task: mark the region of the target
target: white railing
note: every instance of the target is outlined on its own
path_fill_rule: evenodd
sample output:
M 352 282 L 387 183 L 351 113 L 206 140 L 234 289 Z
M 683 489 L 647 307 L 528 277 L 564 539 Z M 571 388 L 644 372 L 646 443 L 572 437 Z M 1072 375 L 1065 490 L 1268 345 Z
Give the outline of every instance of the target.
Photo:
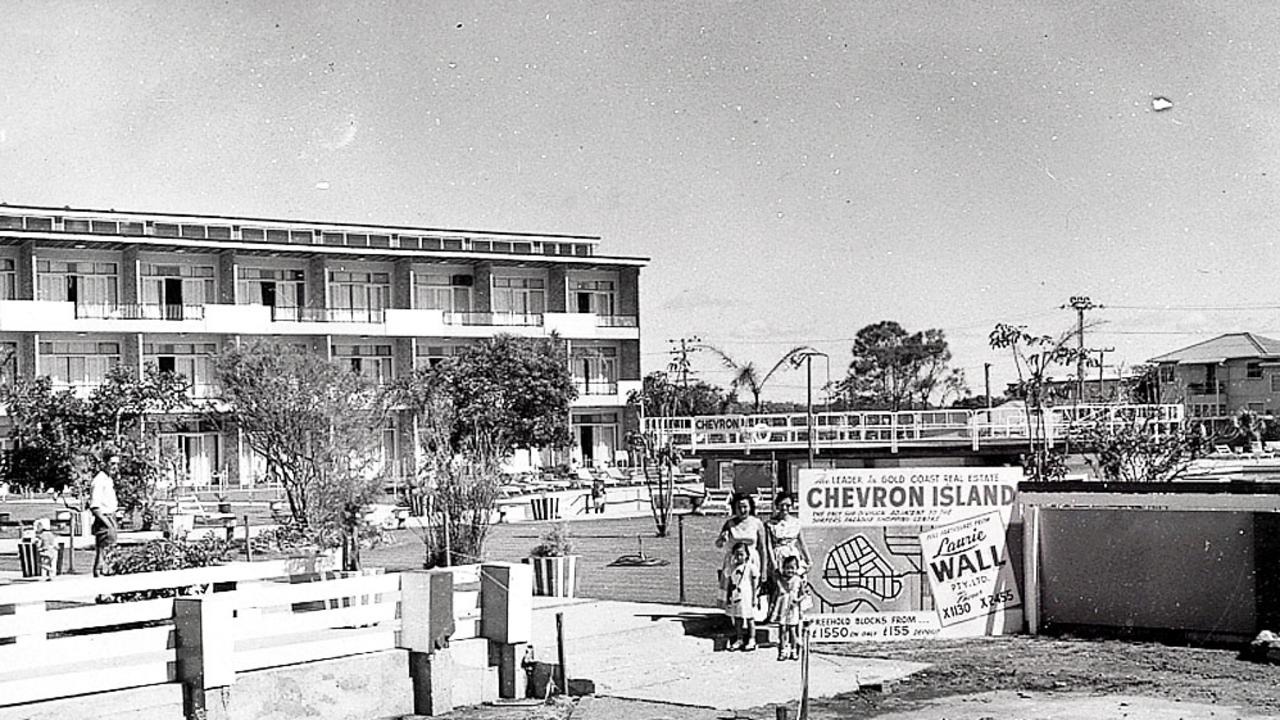
M 984 444 L 1007 444 L 1012 441 L 1026 441 L 1030 438 L 1027 413 L 1022 407 L 983 410 L 940 410 L 833 412 L 816 412 L 813 416 L 813 446 L 818 449 L 866 447 L 886 447 L 895 452 L 900 446 L 963 446 L 977 449 Z M 805 413 L 644 418 L 645 431 L 655 433 L 660 440 L 692 452 L 715 449 L 769 449 L 807 447 L 810 442 L 809 416 Z M 1182 425 L 1184 417 L 1182 405 L 1081 405 L 1046 408 L 1045 433 L 1050 442 L 1087 427 L 1114 427 L 1145 423 L 1156 432 L 1173 431 Z
M 23 583 L 0 587 L 0 707 L 77 695 L 170 683 L 203 683 L 203 688 L 232 685 L 235 673 L 398 648 L 416 650 L 421 637 L 430 635 L 426 595 L 430 573 L 342 573 L 326 569 L 330 558 L 307 558 L 117 576 L 56 579 L 49 583 Z M 489 600 L 497 613 L 529 612 L 531 601 L 511 591 L 502 569 L 471 565 L 446 568 L 453 587 L 454 629 L 450 642 L 482 637 L 481 594 L 485 585 L 500 584 L 502 598 Z M 99 604 L 100 596 L 169 588 L 187 588 L 191 595 Z M 189 677 L 189 668 L 201 668 L 201 677 Z

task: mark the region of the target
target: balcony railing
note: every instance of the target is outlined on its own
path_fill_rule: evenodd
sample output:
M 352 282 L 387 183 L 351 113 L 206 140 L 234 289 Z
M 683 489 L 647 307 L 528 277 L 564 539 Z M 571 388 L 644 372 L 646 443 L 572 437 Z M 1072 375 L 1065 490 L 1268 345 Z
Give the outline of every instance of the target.
M 448 312 L 444 314 L 444 324 L 470 326 L 543 326 L 543 314 L 532 314 L 493 312 L 489 313 L 477 312 Z
M 75 318 L 94 319 L 144 320 L 204 320 L 206 308 L 202 305 L 136 304 L 115 305 L 105 304 L 75 304 Z
M 369 323 L 383 323 L 385 319 L 385 311 L 381 309 L 357 308 L 322 308 L 300 307 L 284 307 L 274 306 L 271 311 L 272 321 L 301 322 Z
M 1197 383 L 1187 383 L 1187 393 L 1190 395 L 1218 395 L 1226 393 L 1225 383 L 1221 382 L 1214 383 L 1202 382 Z
M 599 327 L 610 327 L 633 328 L 638 327 L 638 317 L 634 315 L 596 315 L 596 325 Z
M 575 386 L 580 396 L 616 396 L 618 392 L 618 383 L 615 381 L 593 380 L 588 380 L 581 378 L 574 378 Z

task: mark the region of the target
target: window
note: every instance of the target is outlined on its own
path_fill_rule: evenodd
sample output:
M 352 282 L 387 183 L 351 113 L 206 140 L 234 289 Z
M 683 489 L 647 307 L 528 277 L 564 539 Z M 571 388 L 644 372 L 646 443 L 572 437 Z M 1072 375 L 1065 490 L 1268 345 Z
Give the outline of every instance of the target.
M 1159 382 L 1164 383 L 1173 383 L 1175 380 L 1175 372 L 1176 366 L 1173 364 L 1163 364 L 1159 366 Z
M 465 274 L 419 273 L 415 275 L 414 296 L 414 307 L 420 309 L 442 310 L 446 312 L 471 312 L 473 308 L 473 276 Z
M 91 385 L 100 383 L 105 378 L 106 372 L 120 362 L 120 345 L 115 342 L 40 342 L 40 373 L 50 377 L 55 385 Z
M 610 316 L 614 315 L 616 306 L 615 285 L 612 280 L 578 280 L 573 283 L 572 299 L 574 312 Z
M 1261 363 L 1257 362 L 1251 362 L 1246 365 L 1246 379 L 1261 379 L 1263 375 Z
M 215 432 L 162 432 L 159 437 L 163 465 L 177 475 L 173 479 L 176 487 L 207 487 L 218 483 L 221 466 L 220 459 L 220 435 Z
M 540 278 L 514 277 L 493 277 L 492 299 L 494 312 L 522 315 L 533 315 L 545 313 L 545 281 Z
M 82 305 L 100 305 L 113 306 L 117 304 L 117 263 L 89 262 L 69 262 L 54 260 L 37 260 L 37 299 L 45 301 L 72 302 Z
M 12 300 L 16 298 L 16 289 L 17 279 L 14 260 L 9 258 L 0 258 L 0 300 Z
M 305 274 L 304 270 L 255 268 L 240 268 L 237 289 L 239 302 L 243 304 L 264 305 L 270 307 L 301 307 L 305 305 Z
M 448 358 L 460 355 L 465 349 L 466 345 L 430 345 L 420 344 L 415 347 L 414 368 L 435 367 Z
M 213 357 L 217 351 L 217 345 L 213 343 L 144 343 L 143 348 L 144 362 L 155 364 L 160 371 L 173 373 L 184 377 L 192 387 L 192 393 L 198 397 L 207 396 L 213 383 Z
M 1270 388 L 1271 392 L 1280 392 L 1280 372 L 1275 372 L 1270 375 Z
M 16 342 L 0 342 L 0 384 L 11 384 L 17 377 L 17 362 L 18 350 Z
M 612 347 L 602 347 L 573 348 L 572 373 L 579 392 L 584 395 L 612 395 L 617 393 L 617 349 Z
M 389 305 L 390 285 L 388 272 L 365 272 L 331 271 L 330 276 L 330 304 L 332 308 L 348 310 L 371 311 L 381 311 Z
M 346 366 L 352 371 L 380 384 L 388 382 L 392 379 L 392 353 L 390 345 L 368 345 L 336 345 L 333 349 L 333 354 L 339 365 Z
M 145 263 L 141 263 L 140 270 L 142 277 L 142 304 L 171 306 L 198 305 L 214 302 L 215 298 L 214 281 L 215 269 L 211 266 L 199 266 Z
M 1262 415 L 1265 411 L 1265 404 L 1262 402 L 1248 402 L 1246 405 L 1248 411 L 1257 415 Z

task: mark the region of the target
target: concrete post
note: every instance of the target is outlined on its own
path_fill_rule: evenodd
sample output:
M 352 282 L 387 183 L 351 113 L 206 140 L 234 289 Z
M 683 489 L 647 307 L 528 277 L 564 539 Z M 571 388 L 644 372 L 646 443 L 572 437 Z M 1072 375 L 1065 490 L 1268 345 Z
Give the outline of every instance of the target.
M 480 313 L 493 313 L 492 298 L 492 288 L 493 264 L 489 262 L 480 262 L 473 267 L 473 312 Z
M 36 255 L 34 241 L 26 240 L 19 247 L 19 258 L 15 268 L 17 277 L 16 300 L 36 300 L 37 284 Z
M 231 305 L 236 303 L 237 290 L 235 252 L 227 250 L 219 253 L 217 269 L 217 303 Z
M 233 608 L 230 597 L 226 595 L 211 594 L 197 597 L 180 597 L 174 599 L 174 613 L 177 642 L 177 674 L 183 688 L 183 703 L 184 717 L 188 720 L 211 720 L 228 718 L 229 691 L 235 677 L 233 661 L 234 633 L 232 626 Z
M 412 298 L 413 293 L 412 276 L 412 260 L 408 258 L 398 258 L 395 263 L 392 275 L 391 294 L 390 300 L 392 308 L 406 309 L 413 307 Z
M 404 572 L 401 576 L 401 611 L 402 619 L 401 646 L 409 651 L 409 673 L 412 681 L 414 714 L 432 716 L 449 712 L 453 709 L 452 698 L 452 685 L 454 678 L 453 662 L 448 649 L 448 640 L 454 630 L 453 595 L 453 572 L 446 570 Z
M 546 311 L 550 313 L 563 313 L 568 311 L 567 299 L 569 294 L 568 287 L 568 282 L 564 265 L 552 265 L 548 270 L 546 298 Z
M 532 619 L 533 571 L 530 565 L 507 563 L 490 563 L 481 566 L 481 635 L 490 641 L 490 663 L 499 666 L 499 697 L 511 699 L 524 697 L 526 679 L 521 664 L 527 643 L 531 641 Z
M 326 259 L 322 256 L 311 259 L 308 263 L 305 276 L 305 292 L 307 308 L 327 308 L 327 291 L 328 279 Z
M 118 298 L 121 305 L 135 305 L 140 303 L 140 267 L 138 246 L 128 246 L 122 252 L 119 279 Z

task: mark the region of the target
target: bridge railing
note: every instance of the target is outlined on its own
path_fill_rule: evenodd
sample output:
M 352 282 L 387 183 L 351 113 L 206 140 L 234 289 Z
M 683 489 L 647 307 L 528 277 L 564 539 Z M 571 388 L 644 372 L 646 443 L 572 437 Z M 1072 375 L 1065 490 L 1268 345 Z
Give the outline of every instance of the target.
M 886 447 L 896 452 L 900 446 L 971 446 L 975 451 L 985 442 L 1027 441 L 1031 434 L 1025 407 L 1006 407 L 987 410 L 939 410 L 823 412 L 813 413 L 813 444 L 815 448 Z M 804 413 L 779 413 L 707 416 L 655 417 L 645 418 L 645 430 L 688 451 L 719 449 L 764 449 L 809 446 L 810 438 L 809 416 Z M 1047 408 L 1044 420 L 1046 436 L 1052 441 L 1084 427 L 1114 427 L 1144 423 L 1158 432 L 1167 432 L 1183 425 L 1182 405 L 1081 405 Z

